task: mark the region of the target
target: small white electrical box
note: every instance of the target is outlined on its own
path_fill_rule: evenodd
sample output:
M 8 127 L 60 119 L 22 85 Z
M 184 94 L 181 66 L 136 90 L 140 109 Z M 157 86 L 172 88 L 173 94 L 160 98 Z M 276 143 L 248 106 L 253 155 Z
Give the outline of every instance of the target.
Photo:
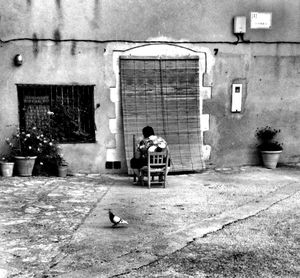
M 238 34 L 242 34 L 246 33 L 246 17 L 244 16 L 235 16 L 234 19 L 234 28 L 233 33 Z
M 242 108 L 242 84 L 232 84 L 232 101 L 231 112 L 233 112 L 237 113 L 241 112 Z

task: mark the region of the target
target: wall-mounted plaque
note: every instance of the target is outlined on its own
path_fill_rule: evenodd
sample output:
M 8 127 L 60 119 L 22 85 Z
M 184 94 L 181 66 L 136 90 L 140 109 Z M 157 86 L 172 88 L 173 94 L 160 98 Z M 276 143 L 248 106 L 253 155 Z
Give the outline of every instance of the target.
M 272 25 L 272 13 L 258 12 L 251 12 L 250 17 L 250 28 L 253 29 L 270 29 Z

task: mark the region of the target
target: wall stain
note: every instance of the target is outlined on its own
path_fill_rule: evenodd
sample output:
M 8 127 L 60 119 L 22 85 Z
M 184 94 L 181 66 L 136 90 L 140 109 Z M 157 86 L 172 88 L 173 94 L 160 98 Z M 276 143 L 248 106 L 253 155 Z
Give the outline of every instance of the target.
M 56 29 L 54 32 L 54 39 L 56 44 L 58 44 L 59 43 L 61 39 L 61 35 L 59 29 Z
M 27 0 L 27 5 L 30 6 L 31 6 L 32 2 L 31 4 L 31 0 Z
M 61 1 L 60 0 L 56 0 L 56 4 L 59 10 L 60 8 L 61 10 Z
M 100 14 L 100 9 L 101 9 L 100 5 L 99 0 L 94 0 L 94 16 L 92 21 L 91 22 L 92 27 L 95 29 L 99 28 Z
M 63 16 L 62 7 L 61 0 L 55 0 L 56 2 L 56 6 L 59 19 L 60 23 L 61 26 L 62 23 Z
M 33 33 L 32 39 L 33 41 L 33 53 L 36 58 L 39 52 L 38 39 L 38 38 L 36 33 Z
M 76 55 L 76 48 L 77 46 L 76 41 L 72 41 L 71 50 L 71 55 L 74 55 L 72 56 Z
M 97 18 L 98 18 L 99 12 L 100 7 L 98 6 L 100 6 L 99 1 L 100 0 L 94 0 L 94 17 Z
M 58 52 L 59 54 L 61 51 L 61 35 L 59 29 L 57 28 L 54 32 L 54 40 L 56 48 L 55 46 L 54 51 Z

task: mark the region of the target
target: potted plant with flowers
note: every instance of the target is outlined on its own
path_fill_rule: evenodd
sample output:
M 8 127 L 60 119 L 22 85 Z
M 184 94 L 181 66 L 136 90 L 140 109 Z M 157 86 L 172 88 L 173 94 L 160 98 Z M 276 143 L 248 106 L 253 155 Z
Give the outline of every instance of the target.
M 56 125 L 51 123 L 51 119 L 47 119 L 41 124 L 41 128 L 37 128 L 36 126 L 28 127 L 25 129 L 17 129 L 16 133 L 10 138 L 6 138 L 6 142 L 9 146 L 9 151 L 5 158 L 3 155 L 3 159 L 7 160 L 7 156 L 10 155 L 10 160 L 15 161 L 15 173 L 20 176 L 43 175 L 56 175 L 61 171 L 57 169 L 62 167 L 65 173 L 67 164 L 63 157 L 57 139 L 57 135 L 54 129 L 51 127 Z
M 15 159 L 15 166 L 16 174 L 22 176 L 31 176 L 37 155 L 41 152 L 41 148 L 43 144 L 43 134 L 39 132 L 35 126 L 24 131 L 18 129 L 16 133 L 12 137 L 11 143 L 12 145 L 12 153 Z
M 281 132 L 281 130 L 279 129 L 275 129 L 269 126 L 267 126 L 263 128 L 258 128 L 256 131 L 256 136 L 259 141 L 259 143 L 258 148 L 262 156 L 262 159 L 265 167 L 268 168 L 272 169 L 276 168 L 281 152 L 282 154 L 283 147 L 282 149 L 282 144 L 275 140 L 277 134 Z
M 60 177 L 65 177 L 67 174 L 68 165 L 63 156 L 61 152 L 61 149 L 58 144 L 56 140 L 51 139 L 51 141 L 43 146 L 41 154 L 38 156 L 37 161 L 36 173 L 38 174 L 49 175 L 57 175 Z M 51 138 L 51 135 L 49 135 L 49 138 Z
M 13 175 L 14 163 L 14 157 L 10 151 L 9 149 L 6 153 L 1 154 L 1 156 L 0 167 L 2 176 L 6 177 L 10 177 Z M 8 141 L 6 140 L 7 143 L 10 144 L 9 139 L 8 140 Z M 11 148 L 11 145 L 10 146 Z
M 16 133 L 12 136 L 12 139 L 8 139 L 11 147 L 11 153 L 15 159 L 15 166 L 16 174 L 22 176 L 32 176 L 34 166 L 37 158 L 39 158 L 38 162 L 42 165 L 42 156 L 50 145 L 50 148 L 53 140 L 44 135 L 43 131 L 42 131 L 37 128 L 33 126 L 24 130 L 20 130 L 18 129 Z

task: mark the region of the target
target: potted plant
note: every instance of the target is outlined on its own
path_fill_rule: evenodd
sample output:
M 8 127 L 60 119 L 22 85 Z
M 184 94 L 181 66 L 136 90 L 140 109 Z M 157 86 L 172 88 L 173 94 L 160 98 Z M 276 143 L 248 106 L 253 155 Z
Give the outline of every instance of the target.
M 15 166 L 16 174 L 22 176 L 31 176 L 37 159 L 39 156 L 38 164 L 42 164 L 43 156 L 48 149 L 53 143 L 52 139 L 45 136 L 43 132 L 37 128 L 33 126 L 24 130 L 19 130 L 19 128 L 15 134 L 13 134 L 12 139 L 6 138 L 11 147 L 11 152 L 15 159 Z
M 44 143 L 41 147 L 41 151 L 37 158 L 37 162 L 34 170 L 35 174 L 42 175 L 51 175 L 66 176 L 67 172 L 67 168 L 68 164 L 64 159 L 61 153 L 61 148 L 56 140 L 52 138 L 55 135 L 51 133 L 51 129 L 44 132 Z
M 57 163 L 57 173 L 59 177 L 65 177 L 67 176 L 68 166 L 68 165 L 64 158 L 63 158 L 62 154 L 58 154 L 56 159 Z
M 15 162 L 15 166 L 16 174 L 22 176 L 31 176 L 37 155 L 39 154 L 41 145 L 42 139 L 38 133 L 37 129 L 33 127 L 31 129 L 24 131 L 18 130 L 13 136 L 13 140 L 12 153 L 14 154 Z
M 1 155 L 0 167 L 2 176 L 7 177 L 11 177 L 13 175 L 14 163 L 14 158 L 12 154 L 10 153 L 6 153 Z
M 263 128 L 258 128 L 256 131 L 256 136 L 259 142 L 258 148 L 261 153 L 263 162 L 265 167 L 268 168 L 272 169 L 276 168 L 281 152 L 282 154 L 283 147 L 282 149 L 282 144 L 275 140 L 277 134 L 281 132 L 280 129 L 275 129 L 269 126 L 267 126 Z

